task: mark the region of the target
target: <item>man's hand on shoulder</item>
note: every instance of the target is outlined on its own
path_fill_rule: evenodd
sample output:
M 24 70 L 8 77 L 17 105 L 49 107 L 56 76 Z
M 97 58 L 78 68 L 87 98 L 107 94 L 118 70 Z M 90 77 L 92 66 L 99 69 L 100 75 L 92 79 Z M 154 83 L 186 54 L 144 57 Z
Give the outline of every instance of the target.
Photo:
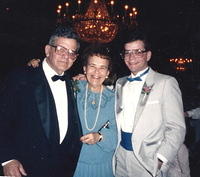
M 74 81 L 77 80 L 86 80 L 86 76 L 83 74 L 79 74 L 77 75 L 72 78 Z
M 38 67 L 40 62 L 42 61 L 39 59 L 31 59 L 27 64 L 28 66 L 32 66 L 34 68 Z
M 3 166 L 3 171 L 5 176 L 9 176 L 22 177 L 23 174 L 23 176 L 27 176 L 27 175 L 21 163 L 17 160 L 14 160 L 10 161 L 10 162 Z

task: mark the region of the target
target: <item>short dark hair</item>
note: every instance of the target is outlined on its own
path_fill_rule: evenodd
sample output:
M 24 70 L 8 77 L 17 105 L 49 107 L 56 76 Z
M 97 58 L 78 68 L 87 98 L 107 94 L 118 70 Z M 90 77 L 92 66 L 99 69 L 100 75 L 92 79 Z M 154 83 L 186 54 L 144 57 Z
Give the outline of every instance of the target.
M 104 59 L 108 60 L 109 62 L 108 70 L 111 71 L 112 69 L 112 64 L 111 53 L 111 49 L 104 44 L 92 44 L 86 48 L 83 52 L 83 65 L 86 66 L 88 62 L 89 57 L 96 56 L 97 56 Z
M 78 45 L 78 50 L 80 47 L 80 40 L 78 35 L 71 26 L 67 25 L 66 26 L 62 25 L 61 25 L 57 27 L 56 28 L 51 35 L 49 40 L 49 44 L 51 45 L 55 45 L 55 42 L 56 38 L 61 37 L 67 38 L 74 39 L 76 40 Z
M 108 79 L 107 77 L 103 83 L 105 85 L 114 85 L 114 84 L 116 80 L 116 75 L 112 73 L 112 55 L 111 48 L 109 47 L 105 44 L 99 44 L 95 43 L 97 44 L 92 44 L 86 48 L 83 52 L 83 66 L 86 66 L 88 63 L 88 59 L 93 56 L 97 56 L 103 59 L 108 60 L 109 64 L 108 65 L 108 69 L 110 73 Z
M 127 32 L 125 36 L 123 41 L 124 45 L 128 43 L 133 42 L 139 40 L 143 42 L 144 44 L 144 46 L 147 51 L 151 50 L 151 46 L 146 32 L 141 28 L 134 28 L 136 29 Z

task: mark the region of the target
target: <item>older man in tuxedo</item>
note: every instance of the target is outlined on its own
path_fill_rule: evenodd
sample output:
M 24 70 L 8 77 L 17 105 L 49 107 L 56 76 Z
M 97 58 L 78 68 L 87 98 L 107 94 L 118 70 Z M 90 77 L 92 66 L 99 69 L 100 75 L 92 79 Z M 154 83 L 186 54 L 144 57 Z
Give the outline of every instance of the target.
M 140 30 L 136 30 L 131 32 L 125 42 L 124 49 L 122 56 L 131 73 L 131 75 L 119 79 L 116 84 L 116 111 L 119 140 L 118 146 L 115 157 L 116 177 L 136 177 L 167 176 L 167 171 L 177 155 L 179 149 L 183 143 L 185 135 L 185 125 L 183 113 L 183 108 L 181 94 L 177 81 L 173 77 L 156 72 L 148 66 L 148 62 L 151 58 L 151 54 L 150 47 L 144 33 Z
M 71 27 L 67 27 L 59 26 L 51 36 L 49 42 L 45 47 L 45 51 L 46 57 L 40 66 L 34 69 L 30 67 L 20 69 L 11 73 L 5 83 L 3 91 L 1 91 L 0 104 L 0 161 L 3 166 L 4 175 L 19 177 L 23 176 L 34 177 L 72 177 L 76 166 L 82 144 L 79 139 L 81 136 L 82 132 L 75 102 L 72 84 L 70 78 L 66 72 L 73 64 L 76 59 L 79 46 L 78 37 Z

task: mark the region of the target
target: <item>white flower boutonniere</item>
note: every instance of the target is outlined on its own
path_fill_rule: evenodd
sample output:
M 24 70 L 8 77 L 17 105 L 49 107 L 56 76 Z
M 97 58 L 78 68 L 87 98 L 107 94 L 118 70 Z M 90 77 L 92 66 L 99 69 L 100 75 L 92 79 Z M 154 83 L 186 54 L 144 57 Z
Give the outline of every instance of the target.
M 151 92 L 153 85 L 150 86 L 144 85 L 142 89 L 142 92 L 140 93 L 144 94 L 149 95 L 150 91 Z

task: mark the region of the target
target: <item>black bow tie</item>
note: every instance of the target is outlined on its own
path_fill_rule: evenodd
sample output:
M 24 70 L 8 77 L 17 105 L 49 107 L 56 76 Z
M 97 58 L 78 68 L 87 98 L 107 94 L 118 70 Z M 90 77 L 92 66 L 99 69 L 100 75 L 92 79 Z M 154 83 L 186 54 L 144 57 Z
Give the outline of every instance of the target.
M 55 81 L 59 80 L 64 81 L 66 80 L 65 75 L 59 76 L 61 75 L 55 75 L 50 78 L 54 81 Z

